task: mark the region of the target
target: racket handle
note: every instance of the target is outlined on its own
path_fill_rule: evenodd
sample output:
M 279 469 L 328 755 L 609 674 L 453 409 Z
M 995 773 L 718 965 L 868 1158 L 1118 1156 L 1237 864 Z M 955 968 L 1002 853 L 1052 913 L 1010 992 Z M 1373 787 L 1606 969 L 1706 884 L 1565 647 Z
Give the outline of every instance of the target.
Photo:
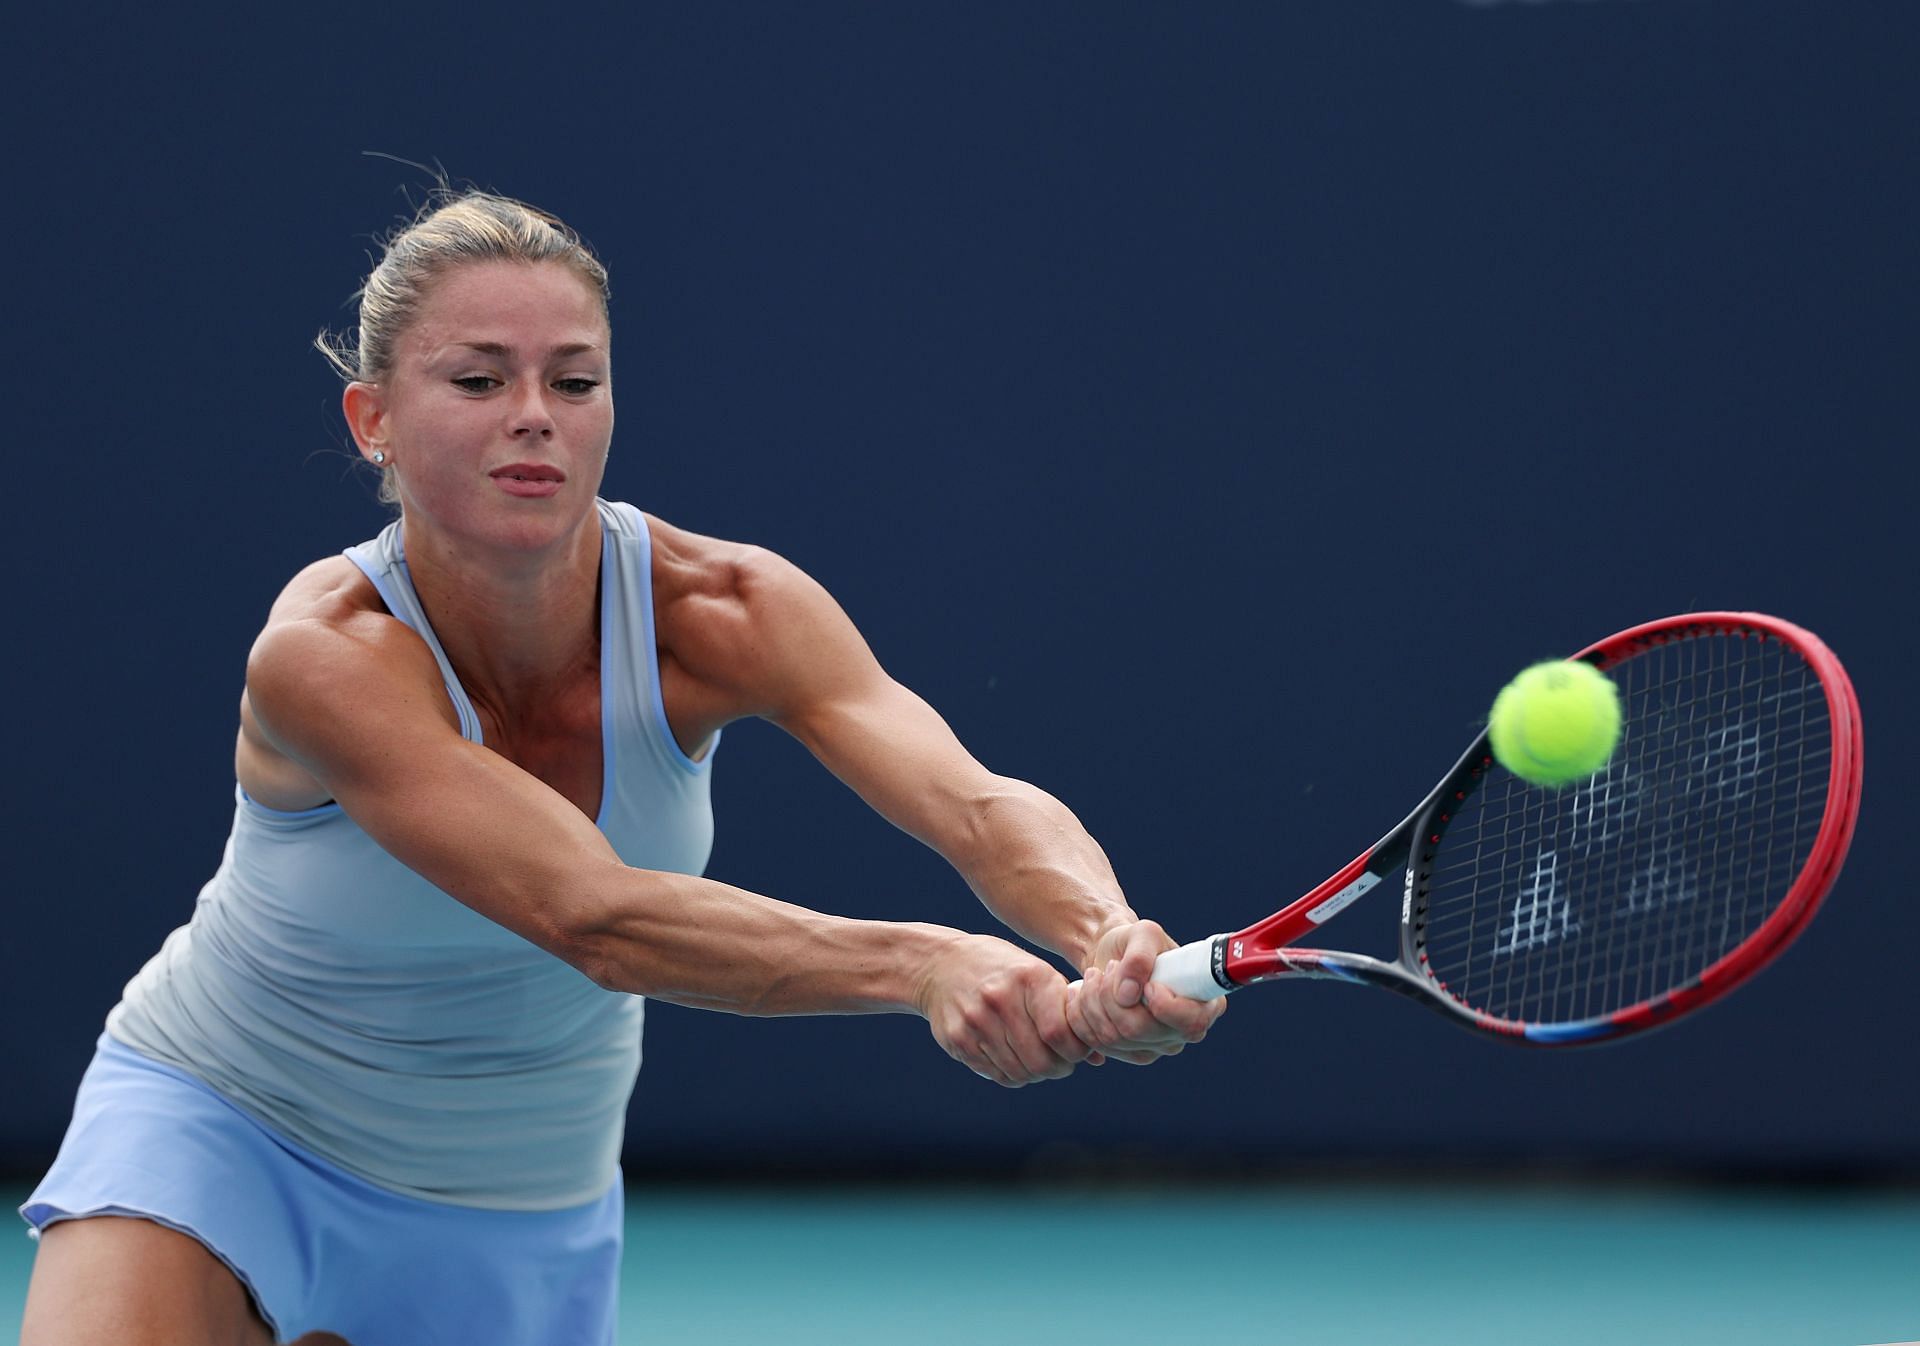
M 1210 1000 L 1225 996 L 1231 988 L 1220 985 L 1213 973 L 1214 946 L 1227 936 L 1217 934 L 1162 953 L 1157 958 L 1152 980 L 1165 985 L 1180 995 L 1199 1000 Z
M 1151 981 L 1164 985 L 1178 994 L 1196 1000 L 1209 1000 L 1223 997 L 1235 987 L 1221 985 L 1212 973 L 1214 945 L 1228 936 L 1217 934 L 1162 953 L 1157 958 Z M 1076 979 L 1069 988 L 1077 988 L 1083 983 Z

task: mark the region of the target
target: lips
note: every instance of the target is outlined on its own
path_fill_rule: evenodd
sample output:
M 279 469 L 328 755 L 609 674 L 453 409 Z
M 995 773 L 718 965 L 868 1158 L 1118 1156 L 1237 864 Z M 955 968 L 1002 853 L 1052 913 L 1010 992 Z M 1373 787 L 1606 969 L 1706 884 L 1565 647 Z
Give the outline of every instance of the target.
M 497 468 L 489 474 L 499 488 L 510 495 L 526 498 L 543 498 L 555 495 L 566 478 L 559 469 L 546 464 L 516 463 Z
M 555 467 L 543 464 L 517 463 L 494 469 L 489 475 L 496 479 L 509 479 L 533 482 L 545 482 L 560 483 L 565 481 L 565 474 Z

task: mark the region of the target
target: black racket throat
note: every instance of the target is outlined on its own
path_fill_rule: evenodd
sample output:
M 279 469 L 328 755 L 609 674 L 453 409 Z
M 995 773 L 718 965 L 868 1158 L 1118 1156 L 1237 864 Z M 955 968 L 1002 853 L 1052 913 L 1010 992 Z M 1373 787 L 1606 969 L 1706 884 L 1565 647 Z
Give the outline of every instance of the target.
M 1426 906 L 1431 869 L 1447 827 L 1496 765 L 1484 732 L 1462 755 L 1418 807 L 1375 845 L 1359 865 L 1359 874 L 1316 907 L 1317 920 L 1323 923 L 1374 888 L 1398 887 L 1400 959 L 1397 963 L 1351 952 L 1290 946 L 1273 951 L 1273 968 L 1257 980 L 1331 980 L 1375 986 L 1454 1014 L 1471 1027 L 1499 1031 L 1493 1024 L 1452 999 L 1426 974 Z M 1226 985 L 1224 956 L 1230 936 L 1224 936 L 1215 962 Z

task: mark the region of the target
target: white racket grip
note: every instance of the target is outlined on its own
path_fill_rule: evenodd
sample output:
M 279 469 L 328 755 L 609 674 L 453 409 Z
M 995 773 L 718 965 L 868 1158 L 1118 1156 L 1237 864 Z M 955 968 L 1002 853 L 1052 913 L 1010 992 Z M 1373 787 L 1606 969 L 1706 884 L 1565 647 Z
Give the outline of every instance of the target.
M 1213 972 L 1213 950 L 1217 941 L 1225 937 L 1217 935 L 1198 940 L 1160 954 L 1157 959 L 1152 979 L 1181 995 L 1195 1000 L 1210 1000 L 1225 996 L 1230 988 L 1222 986 L 1215 978 Z

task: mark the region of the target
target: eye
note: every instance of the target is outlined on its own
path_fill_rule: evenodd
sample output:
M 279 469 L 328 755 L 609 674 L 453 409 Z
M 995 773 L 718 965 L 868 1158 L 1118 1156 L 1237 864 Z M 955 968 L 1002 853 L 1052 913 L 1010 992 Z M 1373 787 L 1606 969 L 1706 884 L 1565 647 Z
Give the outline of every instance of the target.
M 586 396 L 601 385 L 598 380 L 582 377 L 558 379 L 553 386 L 565 394 L 572 396 Z
M 490 391 L 492 387 L 500 386 L 500 381 L 487 375 L 470 375 L 450 380 L 454 385 L 469 393 L 478 394 Z

